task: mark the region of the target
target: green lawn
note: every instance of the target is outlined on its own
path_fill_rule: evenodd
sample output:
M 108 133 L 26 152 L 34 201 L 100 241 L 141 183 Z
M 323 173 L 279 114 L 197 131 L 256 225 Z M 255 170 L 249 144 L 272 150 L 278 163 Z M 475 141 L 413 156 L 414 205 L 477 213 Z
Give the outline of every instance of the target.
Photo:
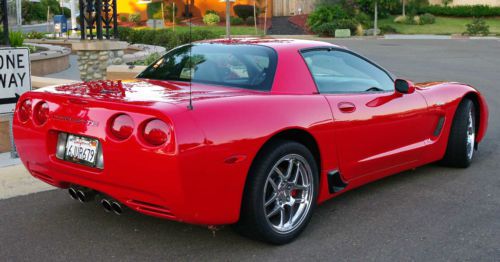
M 396 29 L 398 33 L 403 34 L 436 34 L 440 35 L 461 34 L 466 30 L 466 25 L 472 21 L 472 18 L 460 18 L 440 17 L 436 17 L 436 23 L 427 25 L 413 25 L 401 24 L 393 22 L 394 16 L 386 19 L 381 19 L 379 22 L 380 26 L 386 25 L 390 25 Z M 500 18 L 489 18 L 485 20 L 489 26 L 490 33 L 493 34 L 500 35 Z
M 254 27 L 246 26 L 232 26 L 231 29 L 231 34 L 234 35 L 256 35 L 255 33 L 255 29 Z M 212 31 L 221 36 L 226 34 L 226 28 L 223 26 L 193 26 L 192 29 L 193 31 L 200 30 L 207 30 Z M 176 26 L 175 29 L 177 31 L 189 31 L 189 27 L 187 26 Z M 262 30 L 258 28 L 258 34 L 259 36 L 263 34 Z

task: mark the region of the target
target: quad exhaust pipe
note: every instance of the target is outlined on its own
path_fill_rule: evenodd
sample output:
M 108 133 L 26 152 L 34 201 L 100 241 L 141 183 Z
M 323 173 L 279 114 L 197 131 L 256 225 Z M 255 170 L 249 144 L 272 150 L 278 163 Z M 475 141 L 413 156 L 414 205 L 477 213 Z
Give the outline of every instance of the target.
M 68 189 L 69 194 L 72 199 L 80 201 L 82 203 L 88 202 L 94 200 L 98 192 L 91 189 L 80 187 L 75 187 L 73 186 Z M 120 204 L 119 202 L 109 198 L 102 198 L 100 201 L 101 206 L 103 207 L 106 212 L 111 212 L 117 215 L 123 214 L 125 207 Z
M 90 189 L 82 188 L 70 187 L 68 190 L 69 194 L 72 199 L 77 200 L 83 203 L 88 202 L 94 199 L 97 193 L 96 191 Z
M 104 198 L 104 199 L 101 200 L 101 204 L 102 206 L 106 212 L 112 212 L 117 215 L 119 215 L 123 214 L 124 210 L 124 209 L 120 203 L 116 201 L 109 199 Z

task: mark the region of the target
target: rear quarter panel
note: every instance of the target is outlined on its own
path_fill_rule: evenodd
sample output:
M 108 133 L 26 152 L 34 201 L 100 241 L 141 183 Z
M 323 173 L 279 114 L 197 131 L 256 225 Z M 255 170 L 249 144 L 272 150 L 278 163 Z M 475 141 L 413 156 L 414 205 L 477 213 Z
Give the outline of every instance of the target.
M 332 136 L 329 131 L 333 122 L 330 109 L 326 100 L 321 95 L 279 95 L 267 94 L 263 95 L 233 97 L 207 100 L 194 102 L 194 109 L 186 114 L 193 118 L 206 137 L 200 154 L 190 153 L 189 145 L 179 143 L 180 153 L 185 155 L 185 160 L 183 168 L 190 169 L 187 185 L 196 192 L 206 192 L 202 199 L 193 199 L 201 196 L 192 195 L 191 202 L 202 201 L 195 209 L 204 214 L 223 212 L 231 212 L 230 216 L 233 223 L 238 219 L 243 192 L 249 169 L 257 153 L 272 136 L 282 131 L 290 129 L 299 129 L 307 131 L 315 138 L 322 156 L 321 170 L 328 170 L 338 165 Z M 224 162 L 231 156 L 242 156 L 245 160 L 231 164 Z M 328 192 L 325 179 L 320 179 L 321 192 Z M 217 210 L 213 210 L 213 206 L 202 204 L 207 201 L 213 201 L 217 204 Z M 177 138 L 182 141 L 182 135 L 180 131 Z M 322 171 L 321 177 L 327 175 Z

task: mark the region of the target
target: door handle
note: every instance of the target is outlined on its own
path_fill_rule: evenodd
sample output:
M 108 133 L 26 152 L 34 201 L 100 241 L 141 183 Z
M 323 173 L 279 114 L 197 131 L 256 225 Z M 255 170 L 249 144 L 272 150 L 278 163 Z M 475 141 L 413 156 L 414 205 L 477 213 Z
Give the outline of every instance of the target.
M 355 105 L 353 103 L 347 102 L 340 102 L 339 104 L 338 102 L 338 107 L 341 112 L 346 113 L 351 113 L 355 111 L 356 109 Z

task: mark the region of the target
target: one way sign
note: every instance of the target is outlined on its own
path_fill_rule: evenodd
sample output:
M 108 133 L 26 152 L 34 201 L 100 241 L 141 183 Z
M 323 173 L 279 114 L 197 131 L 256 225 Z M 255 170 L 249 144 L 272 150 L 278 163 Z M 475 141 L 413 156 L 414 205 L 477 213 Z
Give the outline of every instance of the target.
M 4 49 L 0 49 L 0 114 L 8 113 L 12 113 L 19 98 L 22 94 L 31 90 L 31 77 L 29 51 L 27 48 L 6 48 Z

